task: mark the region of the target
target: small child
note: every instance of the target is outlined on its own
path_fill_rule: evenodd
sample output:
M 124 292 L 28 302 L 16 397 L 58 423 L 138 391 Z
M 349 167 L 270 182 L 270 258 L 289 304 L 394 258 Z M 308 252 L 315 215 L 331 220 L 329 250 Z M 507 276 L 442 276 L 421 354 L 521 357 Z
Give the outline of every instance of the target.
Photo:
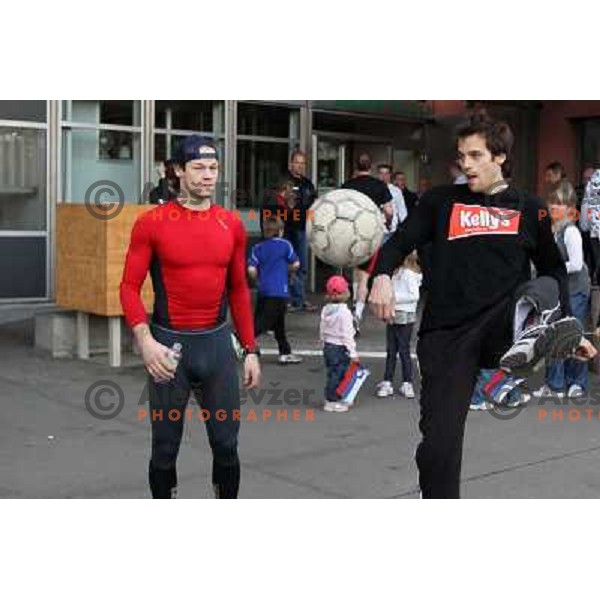
M 336 390 L 348 368 L 351 361 L 359 362 L 354 338 L 355 332 L 352 313 L 347 305 L 350 295 L 348 282 L 340 275 L 334 275 L 328 279 L 326 285 L 327 303 L 322 310 L 320 325 L 320 339 L 323 344 L 323 352 L 327 373 L 324 410 L 328 412 L 348 412 L 348 406 L 340 402 Z
M 395 315 L 393 323 L 388 323 L 386 329 L 386 359 L 384 379 L 377 386 L 376 394 L 379 398 L 394 395 L 393 382 L 397 356 L 399 356 L 402 366 L 403 382 L 399 390 L 401 394 L 410 399 L 416 398 L 412 382 L 413 378 L 410 350 L 410 342 L 415 321 L 420 288 L 422 281 L 422 276 L 418 261 L 416 252 L 412 252 L 405 260 L 403 264 L 395 273 L 392 279 L 395 302 Z
M 289 241 L 282 239 L 283 229 L 283 222 L 275 216 L 265 219 L 263 229 L 264 240 L 253 247 L 249 261 L 248 272 L 252 279 L 258 278 L 258 296 L 255 314 L 255 332 L 257 337 L 263 333 L 273 330 L 278 345 L 279 355 L 279 364 L 296 364 L 302 361 L 300 357 L 292 354 L 290 345 L 287 339 L 285 328 L 285 317 L 289 295 L 288 282 L 288 273 L 298 269 L 301 264 Z

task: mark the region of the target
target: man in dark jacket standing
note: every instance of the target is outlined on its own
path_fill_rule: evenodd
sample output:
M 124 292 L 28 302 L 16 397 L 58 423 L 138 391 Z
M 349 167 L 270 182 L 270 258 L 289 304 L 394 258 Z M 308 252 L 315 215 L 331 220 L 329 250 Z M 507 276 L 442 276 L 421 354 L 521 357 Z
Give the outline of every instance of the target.
M 418 198 L 417 194 L 408 189 L 406 182 L 406 174 L 402 171 L 398 171 L 393 174 L 393 182 L 401 191 L 404 198 L 405 203 L 409 217 L 413 213 L 417 206 L 419 198 Z
M 306 225 L 307 211 L 313 203 L 316 197 L 316 192 L 313 183 L 305 176 L 306 170 L 306 154 L 300 150 L 296 150 L 291 154 L 289 166 L 289 178 L 294 185 L 295 207 L 298 211 L 294 210 L 291 217 L 286 220 L 285 227 L 285 236 L 291 243 L 300 261 L 300 268 L 291 282 L 290 287 L 292 310 L 304 310 L 311 311 L 317 308 L 306 300 L 306 278 L 308 267 L 308 246 L 306 232 Z

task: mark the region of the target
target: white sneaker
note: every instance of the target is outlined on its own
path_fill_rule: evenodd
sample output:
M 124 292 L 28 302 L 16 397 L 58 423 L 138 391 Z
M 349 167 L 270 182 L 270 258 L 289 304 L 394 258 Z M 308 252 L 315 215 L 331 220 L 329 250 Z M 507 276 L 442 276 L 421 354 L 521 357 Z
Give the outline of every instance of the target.
M 327 412 L 334 412 L 339 413 L 344 412 L 348 412 L 349 408 L 348 406 L 342 403 L 338 402 L 332 402 L 326 401 L 323 408 Z
M 470 404 L 470 410 L 483 411 L 488 410 L 492 407 L 490 403 L 486 401 L 483 402 Z
M 511 408 L 515 408 L 527 404 L 531 399 L 531 395 L 527 392 L 518 390 L 520 392 L 511 396 L 513 397 L 507 397 L 506 401 L 506 405 Z
M 573 384 L 569 387 L 567 395 L 570 398 L 580 398 L 584 396 L 585 394 L 585 390 L 580 386 L 576 384 Z
M 390 381 L 383 380 L 379 383 L 376 388 L 376 396 L 381 398 L 386 397 L 392 396 L 394 393 L 393 387 Z
M 551 389 L 548 385 L 544 384 L 537 390 L 532 393 L 535 398 L 546 398 L 555 396 L 559 398 L 564 398 L 564 392 L 557 392 Z
M 413 386 L 410 382 L 404 382 L 400 388 L 400 393 L 409 399 L 413 399 L 415 398 L 415 394 Z
M 302 362 L 302 358 L 296 355 L 292 354 L 287 354 L 289 355 L 280 355 L 278 360 L 279 364 L 297 364 Z

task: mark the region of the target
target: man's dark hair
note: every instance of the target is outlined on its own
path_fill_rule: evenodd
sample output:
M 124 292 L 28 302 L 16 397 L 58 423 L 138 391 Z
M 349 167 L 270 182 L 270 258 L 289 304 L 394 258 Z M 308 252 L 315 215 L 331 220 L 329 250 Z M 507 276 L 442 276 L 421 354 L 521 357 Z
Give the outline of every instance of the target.
M 564 167 L 561 163 L 557 161 L 553 161 L 547 165 L 545 170 L 548 171 L 552 171 L 555 175 L 559 175 L 560 173 L 561 179 L 565 179 L 566 177 L 566 172 Z
M 361 153 L 358 158 L 356 162 L 356 167 L 359 172 L 367 172 L 371 170 L 372 162 L 370 155 L 366 153 Z
M 390 173 L 391 176 L 393 169 L 392 165 L 386 163 L 382 163 L 377 166 L 378 170 L 385 169 Z
M 494 158 L 495 157 L 505 153 L 506 159 L 501 166 L 503 177 L 509 177 L 511 170 L 511 162 L 510 160 L 514 137 L 508 124 L 502 121 L 491 118 L 485 110 L 478 110 L 456 128 L 455 140 L 457 144 L 460 140 L 473 135 L 481 135 L 486 141 L 486 146 Z
M 394 178 L 394 179 L 399 175 L 404 175 L 406 174 L 402 171 L 397 171 L 393 173 L 392 178 Z

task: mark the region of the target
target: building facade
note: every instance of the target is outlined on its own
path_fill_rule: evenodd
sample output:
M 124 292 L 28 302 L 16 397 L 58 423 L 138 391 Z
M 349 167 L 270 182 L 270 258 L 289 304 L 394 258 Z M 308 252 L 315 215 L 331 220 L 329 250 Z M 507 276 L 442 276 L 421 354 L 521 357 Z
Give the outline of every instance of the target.
M 389 163 L 406 173 L 410 189 L 416 189 L 420 177 L 427 177 L 435 184 L 449 181 L 448 167 L 456 155 L 452 145 L 452 128 L 475 103 L 464 101 L 317 101 L 143 100 L 56 100 L 47 101 L 0 101 L 0 303 L 54 300 L 55 212 L 58 203 L 117 198 L 119 194 L 129 203 L 144 203 L 152 186 L 158 182 L 157 165 L 169 156 L 180 139 L 195 132 L 216 138 L 222 155 L 221 181 L 216 201 L 245 213 L 260 207 L 274 182 L 285 172 L 291 151 L 300 147 L 309 157 L 309 173 L 320 194 L 338 186 L 351 176 L 356 157 L 364 150 L 371 154 L 374 164 Z M 576 175 L 585 161 L 599 159 L 600 139 L 600 102 L 485 102 L 491 112 L 509 120 L 517 135 L 515 154 L 515 181 L 530 189 L 540 186 L 543 166 L 551 160 L 562 160 L 576 183 Z M 258 235 L 258 221 L 245 219 L 250 237 Z

